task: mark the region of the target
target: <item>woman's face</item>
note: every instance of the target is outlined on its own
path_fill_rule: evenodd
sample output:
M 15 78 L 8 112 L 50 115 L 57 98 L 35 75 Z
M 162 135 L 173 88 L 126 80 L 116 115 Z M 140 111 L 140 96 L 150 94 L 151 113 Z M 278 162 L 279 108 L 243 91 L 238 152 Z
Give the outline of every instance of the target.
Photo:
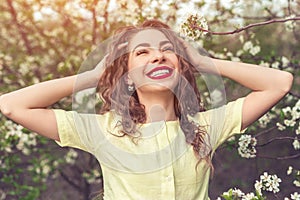
M 176 85 L 178 81 L 178 59 L 174 51 L 174 46 L 167 38 L 163 33 L 158 30 L 152 29 L 147 29 L 139 32 L 133 36 L 129 43 L 129 58 L 128 62 L 129 80 L 133 82 L 135 86 L 137 91 L 142 92 L 148 92 L 163 91 L 173 89 Z

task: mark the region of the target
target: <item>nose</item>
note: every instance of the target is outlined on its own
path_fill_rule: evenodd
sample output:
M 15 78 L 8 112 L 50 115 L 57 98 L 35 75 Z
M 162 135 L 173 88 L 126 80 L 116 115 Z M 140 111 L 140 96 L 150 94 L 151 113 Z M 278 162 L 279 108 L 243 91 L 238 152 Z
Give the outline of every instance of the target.
M 156 50 L 153 50 L 153 56 L 151 61 L 152 63 L 156 63 L 159 62 L 159 63 L 165 60 L 165 59 L 164 55 L 162 51 L 158 49 L 154 49 Z

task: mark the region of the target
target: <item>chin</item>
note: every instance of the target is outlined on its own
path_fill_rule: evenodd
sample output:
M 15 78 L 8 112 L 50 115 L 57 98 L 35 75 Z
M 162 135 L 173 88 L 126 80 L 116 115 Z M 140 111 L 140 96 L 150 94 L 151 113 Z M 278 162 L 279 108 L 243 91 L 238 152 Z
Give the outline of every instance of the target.
M 136 90 L 140 90 L 142 92 L 148 92 L 152 93 L 159 92 L 163 92 L 172 91 L 173 94 L 174 89 L 176 86 L 176 84 L 174 83 L 159 83 L 160 84 L 143 85 L 145 86 L 137 87 L 139 88 Z

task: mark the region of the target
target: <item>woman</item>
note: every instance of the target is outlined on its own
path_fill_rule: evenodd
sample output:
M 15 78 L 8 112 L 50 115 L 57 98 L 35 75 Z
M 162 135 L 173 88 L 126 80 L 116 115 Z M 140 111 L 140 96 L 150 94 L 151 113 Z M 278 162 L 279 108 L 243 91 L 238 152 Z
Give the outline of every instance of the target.
M 13 92 L 0 96 L 0 103 L 1 112 L 16 122 L 44 136 L 57 141 L 62 146 L 72 146 L 92 153 L 98 160 L 101 165 L 104 182 L 104 199 L 208 199 L 208 188 L 212 154 L 216 148 L 229 137 L 237 133 L 242 133 L 247 127 L 270 109 L 290 90 L 293 78 L 291 74 L 286 72 L 254 65 L 206 58 L 202 56 L 194 49 L 172 32 L 167 25 L 155 20 L 145 21 L 140 27 L 127 27 L 119 31 L 114 38 L 106 56 L 95 69 L 76 75 L 41 83 Z M 205 74 L 218 74 L 231 79 L 252 90 L 247 96 L 214 109 L 207 111 L 201 106 L 200 97 L 195 78 L 196 71 Z M 53 110 L 48 107 L 63 98 L 70 95 L 75 91 L 79 91 L 96 86 L 104 103 L 99 114 L 80 113 L 73 111 Z M 224 115 L 223 121 L 215 123 L 214 116 Z

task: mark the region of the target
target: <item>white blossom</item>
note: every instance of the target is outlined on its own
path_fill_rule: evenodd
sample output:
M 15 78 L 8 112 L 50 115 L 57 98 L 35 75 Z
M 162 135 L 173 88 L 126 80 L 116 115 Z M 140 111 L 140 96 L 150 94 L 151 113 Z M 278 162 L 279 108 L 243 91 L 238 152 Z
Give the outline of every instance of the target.
M 248 41 L 246 42 L 245 42 L 243 46 L 243 50 L 246 52 L 247 51 L 252 55 L 254 56 L 255 55 L 260 52 L 261 49 L 260 46 L 256 45 L 257 46 L 253 45 L 252 41 Z
M 299 122 L 298 127 L 295 132 L 296 132 L 297 136 L 298 135 L 300 134 L 300 124 Z
M 292 20 L 288 20 L 290 21 L 286 21 L 285 24 L 284 22 L 286 31 L 291 32 L 293 31 L 296 26 L 296 22 Z M 291 18 L 295 17 L 295 15 L 292 15 L 288 17 L 286 17 L 288 18 L 286 19 Z
M 249 53 L 254 56 L 255 55 L 259 53 L 261 49 L 260 46 L 255 46 L 249 50 Z
M 42 172 L 44 175 L 48 175 L 51 170 L 50 166 L 46 164 L 47 165 L 43 165 L 42 168 Z
M 260 181 L 262 185 L 261 190 L 267 191 L 275 193 L 278 193 L 280 191 L 279 188 L 281 180 L 277 175 L 270 175 L 266 172 L 264 172 L 260 177 Z
M 291 166 L 289 166 L 287 171 L 287 175 L 290 175 L 293 171 L 293 167 Z
M 278 130 L 282 131 L 286 129 L 286 127 L 280 123 L 278 122 L 277 121 L 276 125 L 278 129 Z
M 253 49 L 253 43 L 250 41 L 248 41 L 244 43 L 243 48 L 244 51 L 249 51 L 252 47 Z
M 201 12 L 197 11 L 189 11 L 182 17 L 182 21 L 180 25 L 180 29 L 179 31 L 182 36 L 186 37 L 191 40 L 195 41 L 200 40 L 200 38 L 206 34 L 208 33 L 204 31 L 204 30 L 208 30 L 208 25 L 206 20 L 203 16 L 199 14 Z M 204 29 L 203 30 L 199 30 L 202 29 Z
M 295 126 L 296 123 L 297 122 L 292 119 L 285 119 L 284 122 L 285 125 L 291 127 Z
M 298 139 L 296 138 L 295 138 L 293 143 L 292 144 L 295 150 L 299 150 L 300 148 L 300 143 Z
M 252 193 L 249 193 L 243 196 L 242 199 L 243 200 L 250 200 L 259 199 L 253 194 L 255 193 L 250 192 Z
M 240 42 L 243 43 L 244 43 L 244 37 L 245 36 L 241 35 L 239 37 Z
M 236 62 L 240 62 L 242 60 L 238 57 L 233 57 L 235 56 L 231 57 L 231 61 Z
M 288 106 L 284 108 L 283 107 L 282 112 L 283 112 L 285 116 L 289 114 L 290 112 L 291 114 L 291 110 L 292 110 L 290 106 Z
M 86 179 L 87 182 L 91 184 L 94 183 L 99 183 L 100 181 L 99 176 L 100 178 L 100 174 L 99 170 L 95 169 L 91 170 L 93 171 L 87 172 L 83 172 L 82 176 Z
M 78 154 L 74 149 L 70 149 L 66 155 L 65 154 L 65 159 L 67 163 L 72 164 L 74 164 L 76 160 L 77 156 L 78 158 Z
M 275 62 L 271 64 L 271 67 L 275 69 L 279 69 L 279 67 L 280 63 L 277 61 L 275 61 Z
M 291 199 L 294 200 L 300 200 L 300 194 L 297 192 L 293 192 L 295 193 L 291 194 Z
M 244 52 L 244 51 L 240 49 L 240 50 L 237 51 L 236 54 L 237 57 L 241 56 Z
M 257 179 L 254 186 L 257 192 L 261 195 L 262 195 L 262 192 L 261 191 L 263 187 L 262 182 L 263 181 L 257 181 Z
M 226 140 L 229 142 L 231 142 L 236 140 L 236 137 L 234 136 L 232 136 Z
M 30 72 L 30 67 L 27 65 L 30 63 L 21 63 L 19 67 L 19 71 L 22 75 L 23 76 L 24 76 L 28 73 Z
M 259 65 L 265 67 L 270 67 L 270 63 L 262 61 L 261 61 Z
M 300 187 L 300 181 L 298 180 L 294 180 L 293 183 L 296 187 Z
M 238 197 L 242 197 L 244 194 L 240 189 L 236 188 L 235 187 L 232 191 L 232 194 L 237 196 Z
M 12 152 L 11 145 L 9 146 L 7 146 L 4 148 L 5 152 L 10 153 Z
M 237 188 L 235 188 L 231 189 L 233 188 L 229 189 L 228 191 L 222 193 L 224 194 L 221 195 L 226 196 L 230 196 L 230 192 L 233 196 L 238 197 L 243 197 L 245 195 L 241 190 Z
M 6 133 L 5 139 L 6 137 L 6 139 L 12 136 L 16 136 L 19 137 L 23 134 L 22 129 L 23 131 L 23 127 L 20 125 L 14 123 L 10 120 L 6 120 L 8 121 L 5 121 L 4 125 L 7 129 L 8 131 Z
M 295 128 L 295 132 L 298 136 L 300 133 L 300 124 L 298 122 L 300 118 L 300 101 L 299 99 L 293 107 L 288 106 L 282 109 L 282 111 L 284 115 L 283 126 L 289 127 L 293 127 Z M 277 124 L 279 130 L 284 128 L 278 124 L 278 126 Z M 295 127 L 298 123 L 298 127 L 297 128 Z M 296 144 L 297 146 L 297 141 Z
M 287 67 L 290 62 L 285 56 L 282 56 L 281 61 L 282 61 L 282 65 L 283 67 Z
M 266 128 L 266 126 L 270 123 L 272 119 L 276 117 L 275 115 L 270 113 L 269 111 L 268 113 L 267 113 L 264 115 L 258 120 L 260 127 L 265 128 Z
M 267 172 L 265 172 L 261 175 L 260 176 L 261 181 L 267 181 L 267 183 L 270 179 L 270 177 Z
M 29 156 L 31 152 L 32 151 L 28 148 L 24 148 L 21 150 L 23 154 Z
M 239 139 L 238 145 L 239 145 L 238 149 L 238 153 L 242 156 L 240 157 L 248 158 L 252 158 L 256 156 L 256 151 L 255 147 L 257 143 L 257 142 L 256 138 L 252 138 L 250 135 L 244 134 L 246 135 L 242 135 Z

